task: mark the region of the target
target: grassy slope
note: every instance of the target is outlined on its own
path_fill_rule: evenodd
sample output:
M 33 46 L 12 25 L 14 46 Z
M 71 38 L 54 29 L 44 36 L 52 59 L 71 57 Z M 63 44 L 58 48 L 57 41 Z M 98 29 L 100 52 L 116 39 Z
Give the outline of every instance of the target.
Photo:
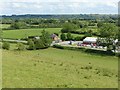
M 107 57 L 91 55 L 86 54 L 76 51 L 53 49 L 55 48 L 50 48 L 45 50 L 31 51 L 24 51 L 20 52 L 14 51 L 3 51 L 3 87 L 50 87 L 78 87 L 82 88 L 93 87 L 117 87 L 117 76 L 116 78 L 118 66 L 118 62 L 116 57 Z M 84 69 L 81 67 L 86 67 L 90 66 L 93 68 L 89 70 L 88 69 Z M 102 75 L 106 73 L 107 73 L 112 76 L 111 77 L 105 76 Z

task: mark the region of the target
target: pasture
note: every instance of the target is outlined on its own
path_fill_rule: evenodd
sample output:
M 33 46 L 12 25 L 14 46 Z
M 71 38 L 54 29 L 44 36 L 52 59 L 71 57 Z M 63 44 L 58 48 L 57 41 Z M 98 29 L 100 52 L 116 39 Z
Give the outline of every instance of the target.
M 7 38 L 16 39 L 26 38 L 28 36 L 40 36 L 41 34 L 41 30 L 42 32 L 43 28 L 33 28 L 31 29 L 25 29 L 11 30 L 4 30 L 3 33 L 3 38 Z M 61 28 L 46 28 L 44 29 L 50 33 L 60 33 Z
M 10 27 L 10 24 L 0 24 L 0 25 L 2 29 L 4 28 L 5 29 Z
M 10 51 L 3 50 L 3 60 L 2 58 L 3 66 L 2 64 L 3 71 L 2 76 L 3 74 L 3 88 L 51 88 L 99 88 L 117 88 L 118 86 L 118 78 L 117 74 L 118 68 L 118 61 L 117 57 L 107 56 L 90 55 L 90 54 L 83 53 L 79 51 L 65 50 L 61 50 L 53 48 L 43 49 L 45 50 L 26 51 L 28 50 L 22 51 L 16 51 L 12 50 L 15 46 L 14 44 L 11 49 Z
M 41 34 L 41 30 L 42 32 L 43 28 L 33 28 L 31 29 L 25 29 L 11 30 L 4 30 L 3 33 L 2 37 L 4 38 L 17 39 L 26 38 L 28 36 L 40 36 Z M 44 29 L 50 33 L 50 34 L 55 33 L 56 33 L 60 34 L 61 32 L 61 28 L 46 28 Z M 74 37 L 80 36 L 81 37 L 85 35 L 83 34 L 72 34 L 73 38 Z

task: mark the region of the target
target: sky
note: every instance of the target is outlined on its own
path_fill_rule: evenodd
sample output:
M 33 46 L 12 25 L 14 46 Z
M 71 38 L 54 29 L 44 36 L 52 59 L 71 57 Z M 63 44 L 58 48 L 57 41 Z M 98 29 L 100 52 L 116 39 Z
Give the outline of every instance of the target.
M 0 15 L 10 15 L 17 14 L 15 15 L 32 14 L 118 14 L 118 4 L 119 0 L 0 0 Z

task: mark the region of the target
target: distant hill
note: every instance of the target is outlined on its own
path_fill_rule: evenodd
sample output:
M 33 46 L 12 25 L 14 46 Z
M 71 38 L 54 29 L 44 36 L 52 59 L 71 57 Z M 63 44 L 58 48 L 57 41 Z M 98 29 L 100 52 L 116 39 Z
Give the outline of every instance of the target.
M 53 18 L 51 19 L 82 19 L 89 20 L 102 19 L 117 19 L 118 18 L 117 14 L 107 14 L 109 15 L 105 14 L 81 14 L 73 15 L 75 14 L 71 15 L 37 15 L 27 14 L 25 15 L 13 15 L 9 16 L 5 15 L 0 16 L 0 18 L 11 18 L 15 19 L 24 18 L 38 18 L 49 19 Z

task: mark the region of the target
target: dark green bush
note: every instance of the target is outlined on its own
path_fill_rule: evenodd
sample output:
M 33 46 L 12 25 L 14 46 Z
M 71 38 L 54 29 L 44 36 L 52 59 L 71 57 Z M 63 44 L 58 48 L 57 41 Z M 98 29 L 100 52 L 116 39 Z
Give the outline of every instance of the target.
M 10 49 L 10 44 L 7 42 L 3 42 L 2 48 L 8 50 Z
M 30 39 L 28 41 L 28 50 L 35 50 L 36 49 L 35 46 L 34 42 Z
M 61 40 L 64 41 L 66 40 L 66 36 L 63 32 L 60 36 Z
M 66 36 L 67 36 L 67 40 L 73 40 L 73 38 L 70 32 L 68 32 Z
M 88 65 L 83 67 L 82 65 L 81 69 L 85 69 L 88 70 L 92 69 L 92 66 Z
M 82 41 L 84 38 L 80 36 L 78 36 L 73 39 L 76 41 Z
M 17 43 L 17 50 L 21 51 L 25 50 L 25 47 L 23 43 Z
M 64 47 L 60 45 L 53 45 L 54 48 L 63 49 L 64 49 Z
M 120 53 L 116 53 L 116 55 L 118 58 L 119 60 L 120 58 Z

